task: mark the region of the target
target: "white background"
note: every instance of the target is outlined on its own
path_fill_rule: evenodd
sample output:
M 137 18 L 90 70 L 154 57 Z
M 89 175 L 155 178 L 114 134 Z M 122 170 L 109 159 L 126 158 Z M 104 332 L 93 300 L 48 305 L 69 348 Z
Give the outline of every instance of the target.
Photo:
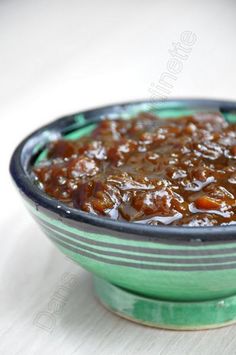
M 236 100 L 235 47 L 236 23 L 236 4 L 234 0 L 216 1 L 175 1 L 133 0 L 121 1 L 23 0 L 0 0 L 0 121 L 1 125 L 0 148 L 0 193 L 1 201 L 0 214 L 0 355 L 15 354 L 152 354 L 159 355 L 236 354 L 236 326 L 212 331 L 196 332 L 174 332 L 157 330 L 139 326 L 118 318 L 101 307 L 93 297 L 90 276 L 78 266 L 71 263 L 53 247 L 27 214 L 8 175 L 8 163 L 13 149 L 24 136 L 48 121 L 68 113 L 111 103 L 149 97 L 149 89 L 152 82 L 156 83 L 166 68 L 173 42 L 178 42 L 182 32 L 188 30 L 196 34 L 197 40 L 176 81 L 171 93 L 175 97 L 204 97 Z M 54 294 L 60 289 L 65 272 L 74 279 L 74 283 L 65 296 L 51 333 L 36 326 L 35 320 L 39 312 L 47 311 Z

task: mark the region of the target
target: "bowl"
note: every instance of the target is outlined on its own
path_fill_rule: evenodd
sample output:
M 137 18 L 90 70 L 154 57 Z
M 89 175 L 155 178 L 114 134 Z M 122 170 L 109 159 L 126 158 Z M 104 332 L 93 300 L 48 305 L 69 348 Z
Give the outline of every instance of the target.
M 189 99 L 163 101 L 140 101 L 111 105 L 70 115 L 56 120 L 37 130 L 21 142 L 13 154 L 10 165 L 10 172 L 28 210 L 50 240 L 67 256 L 93 274 L 95 291 L 98 298 L 107 308 L 124 317 L 146 325 L 170 329 L 201 329 L 217 327 L 236 322 L 236 225 L 209 227 L 157 226 L 143 225 L 103 218 L 74 209 L 47 195 L 35 185 L 31 175 L 32 166 L 45 157 L 45 146 L 51 141 L 58 138 L 76 139 L 90 133 L 96 126 L 97 122 L 105 117 L 129 119 L 141 112 L 150 112 L 158 115 L 163 119 L 207 111 L 220 111 L 228 122 L 236 122 L 236 102 L 209 100 Z

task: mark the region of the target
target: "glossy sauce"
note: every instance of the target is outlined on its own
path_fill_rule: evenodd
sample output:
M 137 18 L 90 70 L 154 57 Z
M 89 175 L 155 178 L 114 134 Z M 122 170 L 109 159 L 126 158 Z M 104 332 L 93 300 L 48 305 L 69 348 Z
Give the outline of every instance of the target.
M 232 224 L 236 223 L 236 125 L 227 123 L 218 113 L 204 113 L 175 119 L 162 120 L 150 114 L 142 114 L 131 120 L 106 120 L 101 121 L 91 135 L 75 141 L 59 140 L 49 144 L 47 159 L 34 168 L 34 172 L 40 187 L 49 195 L 76 208 L 96 215 L 109 217 L 114 219 L 154 225 L 171 225 L 208 226 Z

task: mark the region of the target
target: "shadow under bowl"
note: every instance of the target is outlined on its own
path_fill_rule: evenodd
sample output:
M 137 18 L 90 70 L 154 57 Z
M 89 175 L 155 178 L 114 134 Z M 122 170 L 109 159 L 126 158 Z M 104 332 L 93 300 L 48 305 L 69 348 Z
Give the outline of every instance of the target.
M 171 329 L 201 329 L 222 326 L 236 321 L 236 226 L 198 227 L 152 226 L 117 221 L 92 215 L 69 207 L 47 195 L 35 185 L 30 174 L 34 164 L 45 157 L 45 148 L 50 141 L 63 137 L 69 139 L 77 139 L 91 132 L 96 126 L 97 122 L 105 117 L 113 119 L 120 117 L 127 120 L 141 112 L 150 112 L 158 115 L 163 119 L 170 117 L 179 117 L 199 112 L 220 111 L 228 122 L 236 122 L 236 102 L 210 100 L 188 99 L 178 100 L 174 99 L 163 102 L 140 101 L 113 105 L 77 113 L 59 119 L 37 130 L 20 143 L 13 154 L 10 165 L 10 172 L 24 200 L 26 206 L 34 218 L 51 241 L 66 255 L 95 275 L 95 291 L 101 302 L 116 313 L 134 321 L 152 326 Z

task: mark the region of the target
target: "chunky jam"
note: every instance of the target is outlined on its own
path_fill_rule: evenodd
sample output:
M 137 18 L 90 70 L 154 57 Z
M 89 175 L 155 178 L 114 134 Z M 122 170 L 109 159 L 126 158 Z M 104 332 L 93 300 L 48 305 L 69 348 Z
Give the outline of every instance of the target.
M 211 226 L 236 224 L 236 124 L 228 124 L 219 113 L 205 113 L 173 119 L 161 119 L 149 114 L 144 113 L 131 120 L 112 120 L 106 119 L 100 122 L 91 135 L 74 141 L 66 140 L 53 141 L 48 148 L 47 159 L 34 168 L 36 178 L 41 188 L 49 195 L 75 208 L 95 215 L 107 217 L 118 220 L 155 225 Z

